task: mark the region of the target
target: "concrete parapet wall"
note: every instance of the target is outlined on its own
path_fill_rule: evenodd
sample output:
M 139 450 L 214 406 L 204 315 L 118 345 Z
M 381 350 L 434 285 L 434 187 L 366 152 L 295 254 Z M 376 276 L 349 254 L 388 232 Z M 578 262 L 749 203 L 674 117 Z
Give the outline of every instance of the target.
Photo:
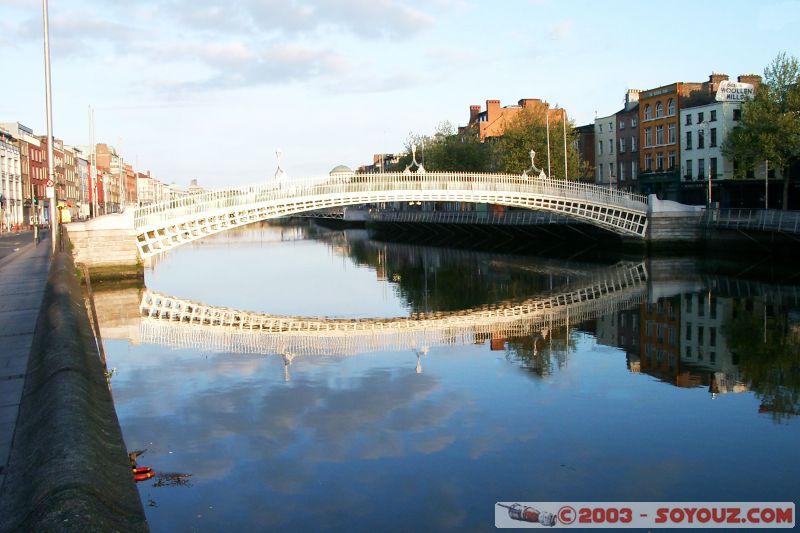
M 54 260 L 35 330 L 31 353 L 7 475 L 0 501 L 0 531 L 148 531 L 142 504 L 133 481 L 126 449 L 112 399 L 88 320 L 72 259 L 66 254 L 61 254 Z

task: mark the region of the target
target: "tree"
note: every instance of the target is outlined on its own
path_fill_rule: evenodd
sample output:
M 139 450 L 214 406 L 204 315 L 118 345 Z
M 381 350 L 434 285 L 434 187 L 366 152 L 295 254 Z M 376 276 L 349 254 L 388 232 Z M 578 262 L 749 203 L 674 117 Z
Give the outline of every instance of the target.
M 723 145 L 722 150 L 725 155 L 739 163 L 740 174 L 768 160 L 774 168 L 780 169 L 783 176 L 783 209 L 788 209 L 789 182 L 800 165 L 800 63 L 796 57 L 780 53 L 764 71 L 764 80 L 757 90 L 753 99 L 742 106 L 742 115 L 740 123 L 730 134 Z
M 547 172 L 547 126 L 545 114 L 548 111 L 536 111 L 529 109 L 523 109 L 513 119 L 505 130 L 502 136 L 493 142 L 493 156 L 495 167 L 500 171 L 512 173 L 521 173 L 531 167 L 530 150 L 536 151 L 536 166 L 542 168 Z M 550 177 L 564 178 L 564 153 L 563 122 L 550 120 Z M 573 178 L 583 175 L 587 163 L 582 161 L 575 147 L 575 136 L 573 132 L 573 125 L 567 123 L 567 158 L 569 175 Z
M 437 128 L 436 133 L 432 136 L 427 136 L 416 134 L 410 134 L 406 144 L 407 154 L 401 158 L 399 165 L 399 171 L 404 169 L 412 162 L 411 147 L 416 145 L 416 154 L 417 162 L 423 164 L 426 170 L 437 171 L 459 171 L 482 172 L 490 170 L 491 160 L 490 146 L 480 142 L 475 134 L 469 129 L 458 131 L 448 122 L 442 122 Z

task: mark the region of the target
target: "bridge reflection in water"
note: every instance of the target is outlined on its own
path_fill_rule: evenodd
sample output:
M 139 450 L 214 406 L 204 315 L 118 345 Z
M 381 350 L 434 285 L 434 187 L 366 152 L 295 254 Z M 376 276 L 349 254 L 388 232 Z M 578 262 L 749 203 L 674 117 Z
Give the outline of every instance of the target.
M 149 291 L 144 292 L 140 306 L 142 316 L 141 341 L 175 347 L 236 353 L 277 354 L 292 357 L 299 355 L 351 355 L 374 351 L 426 350 L 432 346 L 470 344 L 496 338 L 518 337 L 544 333 L 544 337 L 552 329 L 575 324 L 624 309 L 641 302 L 646 294 L 647 271 L 643 263 L 618 265 L 554 294 L 525 300 L 519 303 L 508 302 L 450 313 L 417 313 L 406 318 L 346 319 L 279 316 L 211 306 Z

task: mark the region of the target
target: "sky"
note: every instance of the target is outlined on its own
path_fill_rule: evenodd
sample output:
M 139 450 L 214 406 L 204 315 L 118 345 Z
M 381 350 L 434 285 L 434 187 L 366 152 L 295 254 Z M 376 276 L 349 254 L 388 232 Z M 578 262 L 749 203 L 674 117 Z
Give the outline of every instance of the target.
M 539 98 L 564 108 L 578 126 L 620 109 L 627 88 L 647 89 L 677 81 L 706 81 L 711 72 L 760 74 L 780 51 L 800 57 L 800 0 L 629 2 L 534 0 L 481 1 L 461 0 L 234 0 L 67 0 L 49 2 L 54 134 L 70 145 L 89 144 L 89 105 L 94 109 L 96 140 L 117 146 L 127 162 L 165 182 L 186 186 L 192 178 L 208 189 L 250 184 L 272 178 L 276 168 L 276 150 L 282 150 L 282 166 L 290 177 L 322 176 L 339 163 L 355 168 L 372 162 L 372 154 L 402 151 L 410 133 L 431 134 L 441 122 L 466 125 L 470 105 L 498 98 L 504 106 L 525 98 Z M 20 122 L 45 135 L 46 131 L 41 1 L 37 0 L 0 0 L 0 122 Z

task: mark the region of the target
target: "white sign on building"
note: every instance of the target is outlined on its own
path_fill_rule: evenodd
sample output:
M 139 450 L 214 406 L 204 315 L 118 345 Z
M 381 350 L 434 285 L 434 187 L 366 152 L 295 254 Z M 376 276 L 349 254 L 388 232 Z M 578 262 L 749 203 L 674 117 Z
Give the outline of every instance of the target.
M 725 80 L 720 82 L 718 90 L 716 94 L 716 101 L 742 102 L 753 98 L 755 92 L 755 88 L 753 84 L 744 83 Z

